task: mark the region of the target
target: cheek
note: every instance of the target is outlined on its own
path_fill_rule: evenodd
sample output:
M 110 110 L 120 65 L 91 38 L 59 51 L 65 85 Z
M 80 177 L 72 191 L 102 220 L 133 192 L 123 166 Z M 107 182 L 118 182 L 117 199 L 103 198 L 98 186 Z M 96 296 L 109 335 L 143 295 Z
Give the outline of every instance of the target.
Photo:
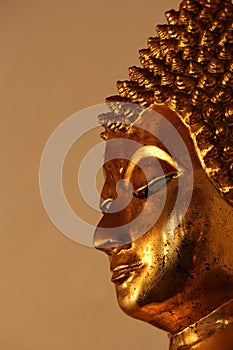
M 138 276 L 137 285 L 138 299 L 142 305 L 143 305 L 153 302 L 161 302 L 173 296 L 181 286 L 184 280 L 184 276 L 187 276 L 192 267 L 191 265 L 193 252 L 193 243 L 186 240 L 187 234 L 185 229 L 177 228 L 167 232 L 163 225 L 160 226 L 157 224 L 145 235 L 136 243 L 143 248 L 137 249 L 137 253 L 145 265 L 145 269 L 143 270 L 142 274 Z M 183 262 L 185 262 L 185 266 L 181 266 Z
M 147 233 L 147 237 L 149 237 L 149 233 L 153 228 L 160 220 L 161 216 L 164 216 L 163 222 L 165 219 L 165 215 L 163 213 L 166 206 L 166 187 L 155 194 L 150 196 L 146 200 L 137 199 L 133 199 L 131 208 L 132 212 L 138 212 L 138 206 L 141 209 L 136 218 L 136 220 L 132 221 L 131 226 L 131 233 L 132 241 L 139 239 L 143 235 Z

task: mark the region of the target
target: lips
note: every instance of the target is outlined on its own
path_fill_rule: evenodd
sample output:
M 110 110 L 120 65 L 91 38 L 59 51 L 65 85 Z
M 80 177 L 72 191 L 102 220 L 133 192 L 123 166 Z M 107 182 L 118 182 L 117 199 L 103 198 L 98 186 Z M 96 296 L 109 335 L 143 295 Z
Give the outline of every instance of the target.
M 126 281 L 129 277 L 132 272 L 142 267 L 142 264 L 133 264 L 131 265 L 122 265 L 118 266 L 113 269 L 113 273 L 111 281 L 114 283 L 120 284 Z

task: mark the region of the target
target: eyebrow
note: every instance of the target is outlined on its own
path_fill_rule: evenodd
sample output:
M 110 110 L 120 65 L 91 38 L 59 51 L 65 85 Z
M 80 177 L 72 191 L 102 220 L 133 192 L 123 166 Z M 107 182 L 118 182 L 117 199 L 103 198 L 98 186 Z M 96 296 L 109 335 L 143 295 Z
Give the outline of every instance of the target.
M 159 159 L 166 162 L 176 169 L 179 170 L 179 166 L 177 164 L 169 154 L 157 146 L 148 145 L 146 146 L 140 147 L 140 148 L 136 150 L 132 156 L 131 155 L 129 166 L 127 167 L 125 175 L 127 176 L 127 174 L 131 172 L 135 166 L 141 159 L 148 157 L 153 157 L 157 159 Z

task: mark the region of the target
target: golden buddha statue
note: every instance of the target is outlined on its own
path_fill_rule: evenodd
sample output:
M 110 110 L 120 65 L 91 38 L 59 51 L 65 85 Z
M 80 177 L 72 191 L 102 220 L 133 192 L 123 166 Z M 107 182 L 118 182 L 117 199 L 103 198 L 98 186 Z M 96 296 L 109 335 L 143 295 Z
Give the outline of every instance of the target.
M 129 81 L 118 82 L 119 96 L 106 98 L 111 111 L 100 116 L 100 122 L 106 128 L 102 135 L 106 142 L 104 171 L 106 179 L 102 192 L 101 207 L 104 215 L 95 232 L 94 243 L 96 248 L 108 254 L 119 305 L 128 315 L 144 321 L 169 332 L 171 341 L 170 349 L 233 350 L 233 344 L 233 155 L 233 6 L 230 0 L 183 0 L 178 11 L 171 10 L 166 13 L 168 24 L 156 26 L 158 36 L 148 40 L 148 48 L 139 51 L 142 68 L 134 67 L 129 68 Z M 188 155 L 179 151 L 171 133 L 172 127 L 176 130 L 186 147 Z M 182 192 L 178 205 L 176 205 L 178 193 Z M 180 190 L 181 180 L 184 186 Z

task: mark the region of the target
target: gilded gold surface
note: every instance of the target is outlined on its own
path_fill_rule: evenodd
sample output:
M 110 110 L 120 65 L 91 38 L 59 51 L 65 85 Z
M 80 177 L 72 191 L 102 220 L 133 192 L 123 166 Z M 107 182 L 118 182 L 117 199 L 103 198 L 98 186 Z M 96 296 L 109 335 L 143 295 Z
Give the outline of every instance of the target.
M 100 223 L 95 234 L 95 246 L 109 255 L 111 268 L 120 306 L 129 315 L 150 323 L 169 332 L 176 333 L 203 317 L 224 303 L 233 298 L 233 257 L 232 253 L 233 245 L 232 233 L 233 213 L 232 207 L 225 201 L 209 180 L 198 159 L 187 129 L 173 112 L 159 108 L 165 115 L 173 123 L 182 135 L 189 150 L 194 170 L 194 186 L 192 199 L 188 210 L 179 227 L 175 227 L 175 221 L 179 214 L 179 209 L 174 217 L 170 215 L 176 200 L 178 181 L 177 176 L 171 178 L 168 184 L 149 196 L 145 194 L 139 197 L 135 196 L 124 210 L 114 213 L 106 213 Z M 104 167 L 106 180 L 102 193 L 103 202 L 110 198 L 114 201 L 117 197 L 116 186 L 117 182 L 122 179 L 128 179 L 133 185 L 135 190 L 140 189 L 145 183 L 145 177 L 139 166 L 146 163 L 150 173 L 150 178 L 156 178 L 172 172 L 179 176 L 185 176 L 189 183 L 189 175 L 181 158 L 179 164 L 171 164 L 170 156 L 165 157 L 166 151 L 157 139 L 145 130 L 146 124 L 153 128 L 159 127 L 158 123 L 153 123 L 149 111 L 143 114 L 141 118 L 140 127 L 132 128 L 130 132 L 120 136 L 118 147 L 106 143 L 106 157 L 117 158 L 106 163 Z M 167 187 L 166 205 L 158 221 L 143 235 L 135 240 L 134 233 L 151 226 L 151 213 L 159 209 L 164 187 Z M 135 140 L 148 146 L 145 150 L 144 157 L 132 155 L 132 149 L 122 146 L 122 138 Z M 160 163 L 162 167 L 162 172 L 153 161 L 153 152 L 148 152 L 152 146 L 161 149 Z M 150 201 L 139 227 L 134 227 L 133 219 L 139 214 L 147 201 Z M 118 227 L 132 222 L 128 233 L 119 229 L 116 233 L 111 235 L 111 231 L 101 230 L 113 226 Z M 113 131 L 108 131 L 108 139 L 117 137 Z M 123 191 L 117 194 L 123 202 L 125 194 Z M 134 163 L 125 160 L 129 155 Z M 183 204 L 186 205 L 186 197 L 183 193 Z M 177 168 L 183 169 L 179 175 Z
M 143 68 L 133 67 L 129 69 L 130 80 L 116 83 L 120 94 L 106 99 L 112 111 L 100 116 L 100 122 L 105 128 L 102 137 L 106 140 L 117 139 L 118 147 L 106 142 L 106 159 L 112 158 L 104 166 L 106 179 L 102 193 L 102 207 L 105 212 L 95 234 L 95 246 L 109 255 L 113 281 L 116 287 L 118 302 L 123 311 L 129 315 L 152 324 L 173 334 L 177 334 L 196 323 L 233 298 L 233 238 L 232 234 L 233 216 L 233 109 L 232 99 L 233 91 L 233 6 L 229 0 L 186 0 L 181 3 L 179 12 L 172 10 L 165 13 L 169 24 L 156 26 L 158 37 L 148 39 L 148 49 L 140 50 L 140 61 Z M 179 177 L 183 177 L 188 185 L 191 178 L 184 159 L 173 159 L 163 144 L 154 136 L 161 124 L 153 119 L 150 109 L 157 111 L 173 124 L 183 138 L 190 154 L 194 173 L 192 198 L 187 211 L 178 226 L 176 224 L 183 206 L 188 205 L 185 190 L 183 194 L 182 205 L 171 215 L 177 196 Z M 126 203 L 127 187 L 116 191 L 116 184 L 124 178 L 133 185 L 133 197 L 121 211 L 108 212 L 108 208 L 114 208 L 115 202 Z M 171 349 L 219 349 L 221 332 L 207 346 L 197 331 L 195 347 L 174 347 Z M 135 140 L 145 147 L 139 154 L 129 147 L 125 147 L 122 139 Z M 151 217 L 161 206 L 164 191 L 167 191 L 165 206 L 158 220 L 153 224 Z M 224 349 L 233 349 L 233 339 L 229 336 L 232 330 L 226 329 L 224 333 L 228 340 Z M 135 226 L 134 219 L 144 210 L 141 222 Z M 141 169 L 142 165 L 147 167 L 148 183 Z M 120 227 L 114 234 L 105 228 Z M 129 228 L 127 232 L 120 228 L 127 224 Z M 135 232 L 147 232 L 136 238 Z M 147 107 L 148 111 L 143 113 L 140 106 Z

